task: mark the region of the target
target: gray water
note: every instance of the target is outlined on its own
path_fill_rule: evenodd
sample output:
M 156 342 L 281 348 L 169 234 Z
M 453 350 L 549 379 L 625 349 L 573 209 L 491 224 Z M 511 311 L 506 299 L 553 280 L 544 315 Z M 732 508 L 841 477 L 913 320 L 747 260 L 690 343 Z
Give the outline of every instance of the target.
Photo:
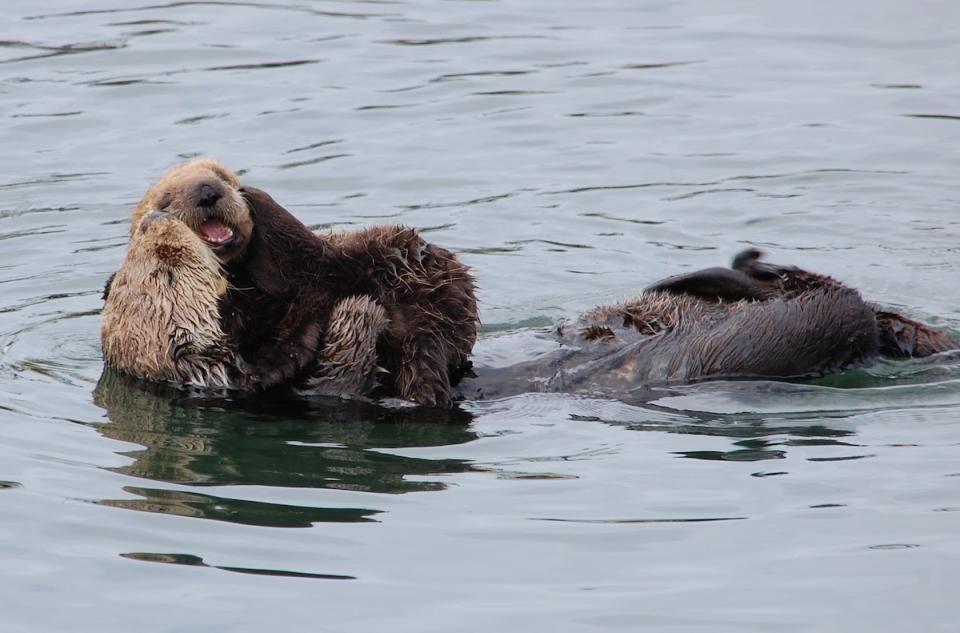
M 755 1 L 634 0 L 163 2 L 6 0 L 0 20 L 0 432 L 0 631 L 411 631 L 960 631 L 960 359 L 949 356 L 924 363 L 889 363 L 809 384 L 713 383 L 654 393 L 647 407 L 547 394 L 467 405 L 459 415 L 415 410 L 398 415 L 318 401 L 299 408 L 197 403 L 100 377 L 99 289 L 123 256 L 129 212 L 149 184 L 168 167 L 195 155 L 215 155 L 317 228 L 404 222 L 460 253 L 480 279 L 485 336 L 551 322 L 626 295 L 662 276 L 724 263 L 744 245 L 759 245 L 775 260 L 835 275 L 877 301 L 956 329 L 960 325 L 957 167 L 960 162 L 960 3 L 915 0 Z

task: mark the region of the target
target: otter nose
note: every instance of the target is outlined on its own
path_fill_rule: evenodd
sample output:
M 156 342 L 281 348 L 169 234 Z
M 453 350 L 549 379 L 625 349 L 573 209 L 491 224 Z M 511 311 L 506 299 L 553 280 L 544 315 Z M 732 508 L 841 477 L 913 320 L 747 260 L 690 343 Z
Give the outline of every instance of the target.
M 202 183 L 198 188 L 196 196 L 196 200 L 199 207 L 212 207 L 222 196 L 221 190 L 207 183 Z

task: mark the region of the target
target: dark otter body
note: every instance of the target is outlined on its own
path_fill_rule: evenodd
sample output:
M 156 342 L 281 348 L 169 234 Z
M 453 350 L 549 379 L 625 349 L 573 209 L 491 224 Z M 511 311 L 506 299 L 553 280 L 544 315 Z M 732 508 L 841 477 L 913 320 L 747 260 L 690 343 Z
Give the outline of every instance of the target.
M 468 269 L 449 251 L 425 242 L 413 228 L 382 226 L 354 232 L 321 236 L 314 233 L 260 189 L 242 188 L 255 226 L 245 255 L 226 267 L 232 282 L 225 304 L 224 324 L 245 359 L 252 359 L 249 377 L 252 385 L 269 387 L 307 379 L 305 386 L 321 394 L 356 393 L 399 397 L 423 404 L 448 405 L 452 396 L 452 388 L 463 372 L 475 340 L 478 317 L 473 281 Z M 320 380 L 313 379 L 319 369 L 323 372 Z
M 641 386 L 726 378 L 809 378 L 872 362 L 882 355 L 898 358 L 925 356 L 959 347 L 948 334 L 892 312 L 879 311 L 864 302 L 859 293 L 830 278 L 793 267 L 774 266 L 759 261 L 760 252 L 751 250 L 736 256 L 732 269 L 715 268 L 669 278 L 651 286 L 637 297 L 621 304 L 598 308 L 549 332 L 541 332 L 537 338 L 554 340 L 554 346 L 532 360 L 488 371 L 478 363 L 476 378 L 466 380 L 459 390 L 464 398 L 498 397 L 533 391 L 565 392 L 610 395 L 623 394 Z

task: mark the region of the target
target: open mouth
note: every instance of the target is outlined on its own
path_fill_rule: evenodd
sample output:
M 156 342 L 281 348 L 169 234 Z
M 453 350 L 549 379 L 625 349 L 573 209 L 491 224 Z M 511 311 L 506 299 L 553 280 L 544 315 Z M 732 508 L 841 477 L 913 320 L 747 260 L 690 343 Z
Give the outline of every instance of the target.
M 212 246 L 217 247 L 225 246 L 233 241 L 235 237 L 233 230 L 220 219 L 212 217 L 208 217 L 203 220 L 199 227 L 199 235 Z

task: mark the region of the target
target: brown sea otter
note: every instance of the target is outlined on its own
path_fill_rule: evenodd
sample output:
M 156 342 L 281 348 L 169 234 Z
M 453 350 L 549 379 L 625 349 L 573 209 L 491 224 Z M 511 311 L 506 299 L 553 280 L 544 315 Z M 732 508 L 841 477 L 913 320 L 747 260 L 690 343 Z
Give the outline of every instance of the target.
M 475 338 L 478 319 L 472 276 L 452 253 L 424 241 L 413 229 L 395 226 L 375 227 L 357 232 L 316 235 L 261 190 L 241 186 L 237 176 L 215 160 L 191 161 L 172 170 L 150 189 L 134 211 L 127 259 L 105 290 L 104 342 L 109 335 L 114 347 L 136 349 L 135 328 L 125 327 L 130 320 L 113 318 L 118 313 L 137 313 L 139 307 L 112 290 L 118 279 L 139 278 L 142 284 L 150 277 L 135 262 L 144 257 L 159 270 L 166 264 L 154 249 L 134 253 L 142 244 L 137 235 L 146 219 L 151 226 L 161 214 L 177 221 L 198 239 L 178 239 L 171 230 L 171 246 L 192 252 L 201 245 L 222 267 L 209 270 L 209 283 L 223 284 L 226 289 L 208 309 L 217 316 L 222 339 L 215 347 L 231 350 L 242 370 L 232 386 L 250 390 L 293 385 L 319 394 L 388 395 L 426 404 L 448 404 L 452 386 L 464 370 Z M 146 378 L 157 379 L 157 372 L 144 372 L 141 364 L 129 361 L 132 354 L 110 354 L 106 360 L 119 369 Z M 171 329 L 167 322 L 152 320 L 155 313 L 144 313 L 144 319 L 164 332 Z M 155 359 L 153 364 L 166 365 L 166 360 Z
M 761 252 L 751 249 L 736 256 L 731 269 L 713 268 L 669 278 L 652 285 L 636 297 L 619 304 L 600 307 L 554 329 L 526 333 L 527 343 L 517 340 L 511 343 L 541 350 L 534 357 L 522 362 L 497 363 L 496 353 L 476 359 L 475 374 L 459 387 L 461 397 L 474 399 L 505 396 L 534 391 L 561 392 L 619 396 L 643 386 L 684 383 L 710 379 L 738 378 L 797 379 L 814 377 L 873 362 L 880 356 L 896 358 L 923 357 L 960 347 L 949 334 L 893 312 L 881 310 L 866 303 L 856 291 L 831 278 L 790 266 L 777 266 L 760 261 Z

